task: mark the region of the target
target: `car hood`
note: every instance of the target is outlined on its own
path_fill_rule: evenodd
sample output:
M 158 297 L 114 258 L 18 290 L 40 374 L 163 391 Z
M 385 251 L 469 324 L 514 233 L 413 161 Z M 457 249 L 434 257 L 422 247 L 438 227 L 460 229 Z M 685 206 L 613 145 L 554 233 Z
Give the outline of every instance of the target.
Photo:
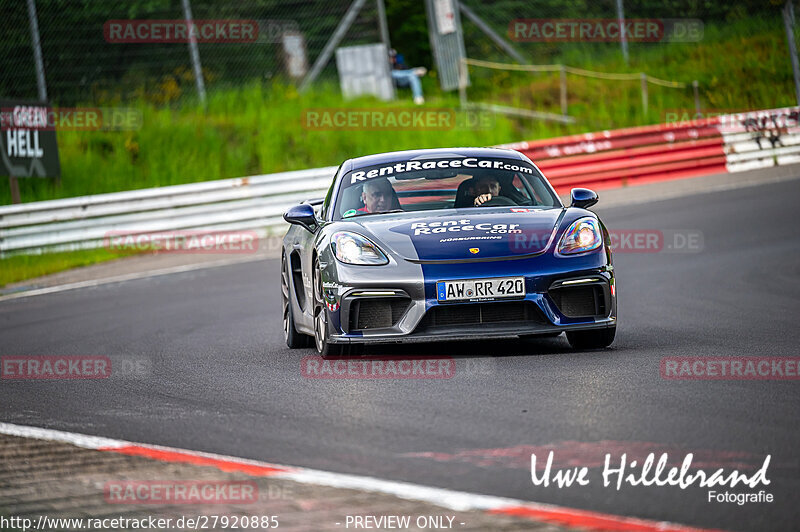
M 556 230 L 566 210 L 562 208 L 506 207 L 481 209 L 461 209 L 442 211 L 428 211 L 416 214 L 406 213 L 398 215 L 369 216 L 356 222 L 368 232 L 386 251 L 406 260 L 422 262 L 463 261 L 509 258 L 537 254 L 545 251 L 555 237 Z

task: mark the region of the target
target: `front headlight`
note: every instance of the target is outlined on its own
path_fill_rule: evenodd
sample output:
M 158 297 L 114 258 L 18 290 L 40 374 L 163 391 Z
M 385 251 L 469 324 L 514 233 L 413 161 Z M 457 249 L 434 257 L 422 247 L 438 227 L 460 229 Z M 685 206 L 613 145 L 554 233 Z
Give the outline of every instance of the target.
M 558 253 L 563 254 L 578 254 L 594 250 L 598 248 L 602 245 L 602 237 L 598 221 L 590 217 L 585 217 L 579 219 L 572 223 L 563 236 L 558 247 Z
M 384 253 L 373 243 L 366 238 L 356 233 L 342 231 L 334 233 L 331 238 L 331 247 L 337 259 L 344 263 L 356 265 L 383 265 L 389 262 Z

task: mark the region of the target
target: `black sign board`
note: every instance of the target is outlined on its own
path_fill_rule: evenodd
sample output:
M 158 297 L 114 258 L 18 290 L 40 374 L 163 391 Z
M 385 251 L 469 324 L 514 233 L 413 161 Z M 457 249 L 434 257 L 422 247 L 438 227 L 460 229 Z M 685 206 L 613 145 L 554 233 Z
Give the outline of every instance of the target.
M 0 100 L 0 175 L 6 175 L 13 178 L 20 177 L 61 177 L 53 110 L 49 105 L 41 103 L 6 100 Z

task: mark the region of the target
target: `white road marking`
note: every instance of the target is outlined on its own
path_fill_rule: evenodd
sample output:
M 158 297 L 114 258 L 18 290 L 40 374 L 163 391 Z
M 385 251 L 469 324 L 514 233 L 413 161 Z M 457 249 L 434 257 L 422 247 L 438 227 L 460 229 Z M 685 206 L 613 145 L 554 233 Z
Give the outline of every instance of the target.
M 68 443 L 84 448 L 90 449 L 109 448 L 116 448 L 124 446 L 128 444 L 119 440 L 105 438 L 55 430 L 29 426 L 18 425 L 0 422 L 0 433 L 7 435 Z

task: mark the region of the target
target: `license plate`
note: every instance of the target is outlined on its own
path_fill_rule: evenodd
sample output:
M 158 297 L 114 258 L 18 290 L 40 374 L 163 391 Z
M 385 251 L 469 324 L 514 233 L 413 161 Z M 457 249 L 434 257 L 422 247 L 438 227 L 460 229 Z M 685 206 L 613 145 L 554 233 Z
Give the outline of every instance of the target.
M 525 295 L 525 286 L 524 277 L 512 277 L 508 278 L 495 278 L 449 281 L 437 281 L 437 301 L 444 302 L 466 300 L 483 300 L 514 297 L 520 297 Z

